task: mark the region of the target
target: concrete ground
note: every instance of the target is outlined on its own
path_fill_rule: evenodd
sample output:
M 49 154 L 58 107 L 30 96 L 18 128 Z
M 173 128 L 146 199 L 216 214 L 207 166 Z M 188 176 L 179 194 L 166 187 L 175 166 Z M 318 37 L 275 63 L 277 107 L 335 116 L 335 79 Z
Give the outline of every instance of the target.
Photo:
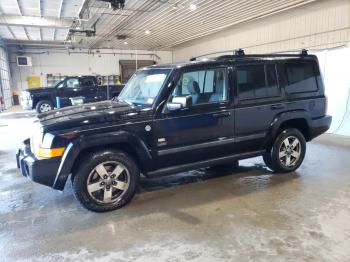
M 115 212 L 99 214 L 86 211 L 74 199 L 70 185 L 61 193 L 50 188 L 33 183 L 20 175 L 16 167 L 14 155 L 21 139 L 26 137 L 30 131 L 31 113 L 0 114 L 0 261 L 71 261 L 99 260 L 108 261 L 308 261 L 350 261 L 350 139 L 345 137 L 325 135 L 308 144 L 306 159 L 298 172 L 287 174 L 273 174 L 264 166 L 261 157 L 242 161 L 240 169 L 224 174 L 216 174 L 203 169 L 159 179 L 142 180 L 142 190 L 129 205 Z

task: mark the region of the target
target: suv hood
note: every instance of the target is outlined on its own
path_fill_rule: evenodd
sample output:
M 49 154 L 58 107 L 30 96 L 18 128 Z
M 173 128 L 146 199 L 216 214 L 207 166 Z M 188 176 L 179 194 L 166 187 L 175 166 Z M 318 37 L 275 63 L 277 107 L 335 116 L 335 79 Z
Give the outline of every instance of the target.
M 110 122 L 122 123 L 148 119 L 151 114 L 152 110 L 135 107 L 123 102 L 107 101 L 101 101 L 103 102 L 90 103 L 77 106 L 72 106 L 57 110 L 50 111 L 37 116 L 45 131 L 73 129 L 77 131 L 91 128 L 96 125 L 99 127 L 110 125 Z

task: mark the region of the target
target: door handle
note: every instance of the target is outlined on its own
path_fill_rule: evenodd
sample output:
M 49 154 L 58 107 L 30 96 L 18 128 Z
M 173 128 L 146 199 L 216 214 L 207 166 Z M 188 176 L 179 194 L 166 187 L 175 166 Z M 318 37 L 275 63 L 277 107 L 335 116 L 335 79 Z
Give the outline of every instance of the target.
M 272 105 L 271 108 L 272 110 L 283 109 L 285 108 L 285 105 L 283 104 L 274 104 L 276 105 Z
M 219 113 L 215 113 L 214 112 L 213 117 L 227 117 L 231 115 L 231 112 L 221 112 Z

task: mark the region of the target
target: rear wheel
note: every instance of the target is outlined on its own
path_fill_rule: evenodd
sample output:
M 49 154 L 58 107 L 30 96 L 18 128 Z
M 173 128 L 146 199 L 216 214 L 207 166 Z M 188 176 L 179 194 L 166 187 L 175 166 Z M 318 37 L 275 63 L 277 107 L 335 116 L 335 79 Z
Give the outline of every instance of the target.
M 90 154 L 82 161 L 77 173 L 73 180 L 73 188 L 75 197 L 83 206 L 89 210 L 97 212 L 104 212 L 117 209 L 125 205 L 130 202 L 134 195 L 139 181 L 139 170 L 133 159 L 121 151 L 111 150 L 106 150 Z
M 37 113 L 42 113 L 47 112 L 53 110 L 54 107 L 53 106 L 52 102 L 48 100 L 42 100 L 37 103 L 36 108 Z
M 277 137 L 274 143 L 271 148 L 267 150 L 267 151 L 263 156 L 265 163 L 268 167 L 274 171 L 282 173 L 291 172 L 297 169 L 302 163 L 305 156 L 306 148 L 306 142 L 304 137 L 302 133 L 298 130 L 294 128 L 287 128 L 280 133 Z

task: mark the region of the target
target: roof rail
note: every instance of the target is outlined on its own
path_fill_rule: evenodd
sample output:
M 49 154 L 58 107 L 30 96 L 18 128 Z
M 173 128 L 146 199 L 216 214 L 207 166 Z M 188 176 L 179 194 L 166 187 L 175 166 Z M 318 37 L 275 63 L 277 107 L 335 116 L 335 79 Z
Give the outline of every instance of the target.
M 281 52 L 277 52 L 264 54 L 247 54 L 246 56 L 244 49 L 240 48 L 235 50 L 234 50 L 233 54 L 229 55 L 222 55 L 215 58 L 219 60 L 226 59 L 227 59 L 235 57 L 241 57 L 245 56 L 250 57 L 257 57 L 264 56 L 268 57 L 275 56 L 301 56 L 306 56 L 308 55 L 308 51 L 307 49 L 303 49 L 296 54 L 292 54 L 288 54 L 288 52 L 293 52 L 295 53 L 297 50 Z M 191 61 L 196 61 L 198 58 L 206 56 L 211 55 L 222 53 L 227 53 L 230 51 L 219 51 L 221 52 L 217 52 L 205 54 L 196 57 L 192 57 L 188 60 Z
M 207 56 L 212 55 L 223 53 L 228 53 L 231 51 L 219 51 L 217 52 L 209 53 L 197 56 L 198 57 L 192 57 L 188 60 L 191 61 L 196 61 L 198 58 Z M 240 48 L 238 49 L 237 49 L 233 51 L 233 55 L 235 55 L 236 56 L 241 56 L 245 55 L 244 50 Z M 219 57 L 232 56 L 232 55 L 231 55 L 224 55 L 222 56 Z

